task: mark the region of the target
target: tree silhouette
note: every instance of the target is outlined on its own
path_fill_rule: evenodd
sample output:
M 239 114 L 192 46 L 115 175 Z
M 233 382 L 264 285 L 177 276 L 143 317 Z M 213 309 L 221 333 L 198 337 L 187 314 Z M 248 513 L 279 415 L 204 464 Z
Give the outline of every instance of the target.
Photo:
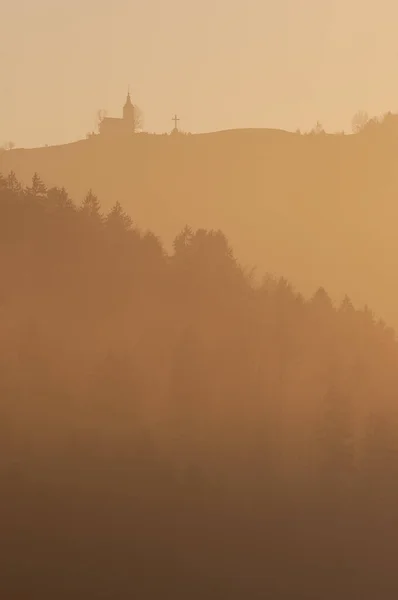
M 346 295 L 345 295 L 341 303 L 340 308 L 339 310 L 343 313 L 351 315 L 354 311 L 354 307 L 352 302 L 350 298 Z
M 130 230 L 132 226 L 132 221 L 131 217 L 124 212 L 120 202 L 117 201 L 111 210 L 108 214 L 105 221 L 106 227 L 110 230 L 116 235 Z
M 143 130 L 144 122 L 144 116 L 143 112 L 139 106 L 135 105 L 134 106 L 134 131 L 138 132 Z
M 22 186 L 18 180 L 14 171 L 12 170 L 11 170 L 8 175 L 6 180 L 7 182 L 7 187 L 12 193 L 17 194 L 21 193 L 22 191 Z
M 53 187 L 47 190 L 47 196 L 51 204 L 55 206 L 60 209 L 68 210 L 74 210 L 75 208 L 74 204 L 64 187 L 60 188 L 57 187 Z
M 33 176 L 31 186 L 26 187 L 26 193 L 36 198 L 42 198 L 46 197 L 47 193 L 47 189 L 45 185 L 37 173 L 35 172 Z
M 353 133 L 359 133 L 365 129 L 369 122 L 370 121 L 369 116 L 367 112 L 361 110 L 356 113 L 353 117 L 351 123 Z
M 65 570 L 65 548 L 70 549 L 64 598 L 82 589 L 91 597 L 125 595 L 156 598 L 166 594 L 178 599 L 192 596 L 242 598 L 322 597 L 365 598 L 388 597 L 396 588 L 398 429 L 395 404 L 398 392 L 398 344 L 393 333 L 369 308 L 357 309 L 347 295 L 336 309 L 324 287 L 309 298 L 299 294 L 284 276 L 265 276 L 261 285 L 247 276 L 220 230 L 183 228 L 169 252 L 153 231 L 140 232 L 115 197 L 105 215 L 92 189 L 77 208 L 64 188 L 47 187 L 37 174 L 25 189 L 12 172 L 0 177 L 0 430 L 0 472 L 3 557 L 0 590 L 20 598 L 21 580 L 29 597 L 54 598 Z M 88 557 L 83 570 L 77 558 Z M 131 559 L 136 569 L 131 582 Z
M 108 113 L 108 111 L 104 109 L 100 109 L 97 111 L 96 118 L 96 128 L 99 133 L 101 122 L 107 117 Z
M 9 150 L 7 151 L 14 149 L 16 145 L 13 141 L 9 141 L 4 143 L 3 148 L 5 150 Z
M 174 256 L 177 258 L 185 256 L 185 253 L 189 247 L 192 241 L 193 235 L 193 231 L 187 224 L 182 231 L 177 235 L 173 242 Z
M 90 189 L 84 198 L 82 204 L 80 208 L 80 212 L 85 216 L 93 220 L 98 222 L 102 222 L 102 216 L 100 203 L 97 196 Z

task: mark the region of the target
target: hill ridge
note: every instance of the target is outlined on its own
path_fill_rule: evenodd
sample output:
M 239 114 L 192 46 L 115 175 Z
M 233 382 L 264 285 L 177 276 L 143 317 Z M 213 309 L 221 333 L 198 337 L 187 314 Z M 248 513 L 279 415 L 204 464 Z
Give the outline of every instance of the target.
M 95 192 L 106 210 L 118 199 L 140 227 L 159 232 L 167 247 L 187 222 L 195 228 L 223 229 L 244 264 L 257 266 L 259 274 L 268 271 L 285 276 L 307 295 L 312 294 L 320 285 L 326 287 L 337 301 L 346 291 L 357 305 L 371 304 L 380 315 L 396 327 L 398 323 L 398 297 L 391 296 L 391 274 L 397 267 L 398 247 L 394 224 L 398 217 L 398 172 L 396 168 L 397 144 L 393 136 L 319 134 L 306 135 L 275 129 L 252 129 L 248 128 L 178 136 L 137 134 L 132 140 L 110 144 L 98 138 L 83 140 L 60 146 L 5 151 L 0 154 L 0 173 L 12 170 L 26 185 L 36 170 L 48 186 L 65 186 L 74 200 L 80 202 L 90 188 Z

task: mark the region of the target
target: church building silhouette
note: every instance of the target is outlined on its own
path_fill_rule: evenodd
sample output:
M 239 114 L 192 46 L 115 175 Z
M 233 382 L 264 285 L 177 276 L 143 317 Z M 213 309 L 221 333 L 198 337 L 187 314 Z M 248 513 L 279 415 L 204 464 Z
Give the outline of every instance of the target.
M 118 136 L 127 136 L 135 133 L 136 129 L 136 110 L 131 100 L 130 93 L 128 90 L 127 98 L 123 108 L 123 118 L 111 117 L 104 117 L 99 124 L 99 131 L 100 135 L 113 137 Z

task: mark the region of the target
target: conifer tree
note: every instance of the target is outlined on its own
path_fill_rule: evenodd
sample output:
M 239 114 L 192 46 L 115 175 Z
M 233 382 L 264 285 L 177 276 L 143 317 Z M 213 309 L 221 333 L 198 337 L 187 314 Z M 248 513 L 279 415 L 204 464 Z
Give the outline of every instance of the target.
M 47 193 L 47 189 L 44 183 L 41 179 L 37 172 L 34 172 L 32 179 L 31 186 L 27 186 L 25 190 L 26 194 L 32 196 L 36 198 L 44 198 Z
M 83 200 L 82 204 L 80 208 L 80 212 L 84 215 L 90 218 L 99 222 L 102 222 L 103 218 L 102 216 L 100 203 L 97 196 L 95 195 L 91 189 L 90 189 Z
M 108 230 L 116 234 L 121 234 L 131 229 L 133 223 L 131 217 L 126 213 L 124 211 L 119 201 L 117 201 L 110 211 L 106 217 L 105 223 Z
M 22 186 L 16 176 L 15 171 L 11 170 L 8 175 L 6 181 L 7 189 L 16 195 L 20 194 L 22 191 Z

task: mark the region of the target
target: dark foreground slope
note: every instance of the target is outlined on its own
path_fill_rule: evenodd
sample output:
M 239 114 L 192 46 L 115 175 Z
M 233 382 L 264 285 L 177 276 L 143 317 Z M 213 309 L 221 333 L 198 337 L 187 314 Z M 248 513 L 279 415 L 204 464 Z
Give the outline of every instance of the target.
M 285 275 L 305 293 L 311 293 L 320 285 L 326 285 L 333 298 L 338 299 L 346 291 L 357 305 L 369 302 L 379 314 L 394 325 L 398 324 L 398 291 L 391 281 L 398 262 L 398 240 L 396 233 L 398 185 L 397 144 L 391 135 L 320 135 L 306 136 L 272 130 L 237 130 L 209 134 L 171 137 L 142 134 L 125 143 L 106 143 L 98 137 L 65 146 L 3 152 L 0 156 L 0 173 L 13 169 L 26 183 L 36 170 L 48 185 L 65 185 L 73 198 L 80 199 L 91 187 L 105 206 L 119 199 L 139 225 L 158 231 L 167 244 L 183 226 L 222 228 L 245 264 Z
M 369 311 L 355 309 L 347 299 L 337 310 L 322 288 L 306 302 L 283 281 L 269 280 L 259 289 L 246 279 L 221 231 L 182 231 L 168 256 L 154 235 L 140 235 L 118 205 L 103 220 L 93 196 L 78 210 L 62 191 L 52 189 L 45 193 L 39 184 L 22 192 L 14 179 L 0 180 L 0 598 L 16 600 L 96 600 L 133 598 L 147 600 L 298 600 L 368 600 L 397 598 L 396 558 L 398 549 L 398 346 L 391 331 L 374 321 Z

